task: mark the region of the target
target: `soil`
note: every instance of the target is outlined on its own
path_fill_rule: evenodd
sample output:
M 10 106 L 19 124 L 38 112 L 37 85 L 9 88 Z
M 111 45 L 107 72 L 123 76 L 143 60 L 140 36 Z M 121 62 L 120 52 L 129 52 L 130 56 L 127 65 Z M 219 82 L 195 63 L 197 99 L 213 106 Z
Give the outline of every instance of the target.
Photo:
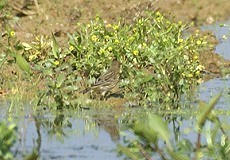
M 50 36 L 52 31 L 56 35 L 60 45 L 67 45 L 68 43 L 67 33 L 73 33 L 76 29 L 77 23 L 88 22 L 98 14 L 106 21 L 110 23 L 114 22 L 120 17 L 124 18 L 128 22 L 133 20 L 136 16 L 141 15 L 146 11 L 160 11 L 171 18 L 175 21 L 194 22 L 195 26 L 213 23 L 217 21 L 223 21 L 228 19 L 230 15 L 230 5 L 229 0 L 173 0 L 141 0 L 143 1 L 135 0 L 89 0 L 54 0 L 50 1 L 44 0 L 16 0 L 12 1 L 8 1 L 4 9 L 4 13 L 0 13 L 0 29 L 1 33 L 5 32 L 7 28 L 14 28 L 16 35 L 21 42 L 30 42 L 34 40 L 36 36 L 46 35 Z M 226 60 L 211 51 L 207 51 L 207 53 L 201 54 L 200 58 L 207 71 L 212 73 L 218 76 L 220 73 L 220 68 L 224 66 L 229 68 L 230 62 Z M 210 32 L 209 33 L 210 40 L 215 44 L 216 42 L 214 34 Z

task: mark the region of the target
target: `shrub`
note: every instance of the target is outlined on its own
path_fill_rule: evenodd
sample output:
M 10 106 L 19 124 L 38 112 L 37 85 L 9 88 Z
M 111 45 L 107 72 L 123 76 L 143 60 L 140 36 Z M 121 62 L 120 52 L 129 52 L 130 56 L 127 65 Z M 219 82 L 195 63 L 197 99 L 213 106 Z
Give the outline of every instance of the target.
M 138 17 L 133 25 L 126 24 L 121 20 L 114 24 L 107 24 L 99 17 L 87 24 L 79 24 L 80 30 L 70 37 L 70 48 L 74 54 L 76 60 L 75 65 L 78 71 L 82 72 L 84 69 L 84 73 L 90 78 L 89 83 L 93 83 L 94 81 L 106 67 L 113 57 L 115 57 L 122 63 L 120 87 L 122 90 L 126 98 L 132 99 L 134 98 L 143 105 L 143 104 L 148 105 L 158 102 L 176 102 L 180 100 L 182 95 L 187 92 L 199 82 L 202 75 L 201 72 L 204 68 L 199 63 L 199 54 L 206 45 L 205 37 L 201 37 L 198 32 L 194 35 L 187 35 L 187 37 L 183 37 L 183 32 L 190 26 L 187 24 L 182 24 L 182 22 L 175 23 L 171 22 L 158 12 L 154 13 L 148 13 L 143 17 Z

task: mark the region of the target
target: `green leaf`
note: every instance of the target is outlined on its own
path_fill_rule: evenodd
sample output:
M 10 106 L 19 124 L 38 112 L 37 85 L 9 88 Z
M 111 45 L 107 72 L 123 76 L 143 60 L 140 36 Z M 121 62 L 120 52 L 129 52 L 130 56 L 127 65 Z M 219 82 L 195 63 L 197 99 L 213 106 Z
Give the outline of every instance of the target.
M 7 58 L 7 55 L 4 53 L 2 53 L 0 59 L 0 69 L 6 60 Z
M 6 4 L 7 0 L 1 0 L 0 3 L 0 9 L 1 11 L 2 7 L 3 9 Z
M 131 158 L 132 159 L 140 159 L 140 157 L 135 153 L 130 151 L 130 149 L 121 145 L 118 144 L 117 147 L 119 151 L 120 151 Z
M 58 89 L 60 87 L 61 87 L 66 79 L 66 75 L 62 74 L 58 75 L 56 82 L 57 84 Z
M 132 128 L 135 134 L 136 134 L 141 137 L 145 139 L 150 143 L 156 144 L 154 143 L 156 143 L 158 139 L 157 138 L 157 133 L 154 128 L 150 128 L 148 120 L 149 120 L 148 117 L 143 117 L 145 118 L 141 118 L 137 120 L 134 124 Z
M 28 62 L 23 58 L 21 54 L 17 53 L 16 52 L 16 56 L 15 59 L 16 57 L 16 62 L 20 68 L 24 71 L 28 73 L 30 73 L 30 66 Z
M 189 157 L 186 156 L 180 153 L 168 150 L 169 155 L 171 156 L 173 160 L 189 160 Z
M 162 120 L 162 118 L 154 114 L 147 114 L 147 116 L 143 118 L 138 119 L 134 124 L 133 127 L 134 133 L 144 138 L 150 142 L 151 143 L 156 143 L 159 138 L 165 141 L 170 150 L 172 150 L 172 148 L 170 142 L 170 132 L 168 128 L 167 123 Z
M 179 84 L 180 86 L 184 84 L 184 79 L 180 79 Z
M 156 133 L 157 131 L 158 137 L 159 138 L 160 138 L 166 142 L 167 146 L 171 149 L 172 149 L 170 142 L 170 132 L 168 126 L 166 122 L 162 120 L 162 118 L 154 114 L 149 114 L 148 116 L 149 126 L 150 128 L 155 130 Z
M 206 105 L 202 104 L 202 105 L 200 108 L 199 114 L 200 113 L 198 116 L 198 119 L 196 124 L 196 128 L 198 132 L 200 132 L 202 127 L 209 115 L 212 110 L 213 109 L 220 98 L 222 94 L 222 92 L 220 93 L 211 99 L 209 103 Z
M 52 52 L 55 58 L 58 59 L 60 58 L 59 52 L 60 54 L 58 44 L 55 37 L 53 33 L 52 34 Z

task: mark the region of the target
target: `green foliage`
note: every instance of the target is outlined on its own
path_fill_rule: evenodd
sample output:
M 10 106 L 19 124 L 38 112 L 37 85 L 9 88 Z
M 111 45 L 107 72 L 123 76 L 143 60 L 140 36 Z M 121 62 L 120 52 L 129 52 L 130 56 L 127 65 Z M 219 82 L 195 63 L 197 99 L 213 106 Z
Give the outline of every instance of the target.
M 212 98 L 207 104 L 202 102 L 199 107 L 198 114 L 196 114 L 197 122 L 193 123 L 195 127 L 189 126 L 191 132 L 196 133 L 197 137 L 188 136 L 189 139 L 184 138 L 184 136 L 180 136 L 181 132 L 180 129 L 175 129 L 174 126 L 169 133 L 169 127 L 170 123 L 162 120 L 162 118 L 152 113 L 146 113 L 137 117 L 131 122 L 130 129 L 136 137 L 136 139 L 129 140 L 123 141 L 126 146 L 120 145 L 117 146 L 119 152 L 125 155 L 130 158 L 141 159 L 151 159 L 153 156 L 155 160 L 155 152 L 163 159 L 174 159 L 178 160 L 197 159 L 207 159 L 224 160 L 230 158 L 230 151 L 229 149 L 230 143 L 228 135 L 230 127 L 227 121 L 220 121 L 220 119 L 215 112 L 214 107 L 221 95 L 221 93 Z M 179 126 L 181 122 L 173 120 L 174 125 L 176 122 Z M 172 139 L 174 134 L 178 136 L 178 139 Z M 176 117 L 180 117 L 182 115 L 176 115 Z M 208 126 L 206 122 L 211 122 Z M 160 143 L 160 141 L 164 141 L 164 144 Z
M 16 141 L 15 126 L 14 124 L 9 125 L 9 126 L 5 123 L 4 122 L 0 122 L 0 159 L 7 160 L 11 160 L 13 159 L 13 155 L 10 149 L 11 149 L 15 142 Z
M 72 106 L 76 104 L 74 94 L 79 87 L 75 83 L 81 80 L 76 72 L 73 67 L 73 63 L 75 62 L 74 57 L 71 52 L 67 49 L 61 49 L 58 44 L 53 34 L 51 40 L 46 37 L 41 36 L 36 38 L 36 41 L 30 44 L 26 43 L 23 43 L 24 49 L 24 54 L 26 57 L 34 67 L 34 70 L 42 74 L 46 83 L 47 88 L 39 93 L 38 105 L 51 106 L 55 109 L 60 109 L 64 107 L 68 107 Z
M 217 117 L 214 115 L 212 114 L 214 113 L 210 113 L 215 106 L 217 102 L 218 102 L 221 97 L 222 94 L 220 93 L 213 98 L 212 99 L 208 105 L 201 105 L 199 111 L 200 109 L 200 114 L 198 116 L 197 124 L 196 128 L 198 132 L 200 132 L 205 122 L 208 118 L 212 118 L 210 119 L 215 120 Z
M 195 129 L 198 134 L 198 136 L 202 136 L 202 131 L 204 131 L 204 125 L 209 121 L 213 122 L 212 123 L 213 127 L 205 129 L 206 134 L 207 148 L 201 148 L 202 144 L 201 143 L 199 138 L 197 142 L 196 157 L 202 159 L 211 155 L 214 159 L 229 159 L 230 157 L 230 152 L 229 148 L 230 144 L 229 138 L 227 132 L 225 131 L 228 127 L 229 130 L 229 125 L 226 125 L 225 122 L 222 122 L 214 111 L 214 108 L 217 103 L 221 97 L 223 93 L 219 93 L 211 99 L 209 103 L 205 104 L 204 102 L 200 103 L 199 110 L 197 117 L 197 121 Z
M 15 35 L 14 31 L 8 31 L 6 34 L 8 42 L 8 45 L 2 44 L 0 45 L 6 47 L 3 47 L 3 51 L 0 56 L 1 56 L 0 61 L 0 69 L 5 62 L 11 63 L 9 64 L 15 63 L 24 71 L 28 73 L 30 73 L 30 66 L 26 59 L 22 56 L 23 50 L 23 48 L 21 44 L 17 39 L 15 36 Z
M 175 151 L 170 141 L 170 132 L 168 126 L 166 122 L 162 120 L 162 118 L 152 113 L 149 113 L 140 118 L 136 118 L 138 119 L 132 124 L 131 129 L 135 135 L 136 135 L 142 139 L 139 142 L 135 141 L 130 143 L 136 144 L 126 147 L 119 145 L 118 148 L 120 152 L 131 158 L 134 157 L 138 157 L 138 159 L 143 159 L 143 158 L 147 159 L 151 159 L 151 150 L 154 150 L 159 153 L 162 159 L 166 159 L 167 155 L 164 155 L 167 150 L 169 156 L 173 159 L 181 160 L 185 160 L 189 159 L 187 156 L 182 153 Z M 166 144 L 164 151 L 160 151 L 158 143 L 159 140 L 163 140 Z M 143 146 L 148 146 L 148 148 L 143 148 Z M 143 154 L 143 151 L 145 151 L 145 154 Z
M 148 142 L 156 144 L 157 140 L 160 139 L 164 140 L 166 142 L 170 149 L 172 149 L 171 146 L 169 139 L 170 137 L 170 133 L 166 123 L 163 120 L 162 122 L 162 118 L 157 116 L 154 114 L 147 114 L 144 118 L 138 119 L 134 124 L 132 128 L 135 134 L 139 135 L 147 140 Z
M 16 54 L 15 56 L 16 62 L 20 68 L 24 71 L 28 73 L 30 73 L 30 66 L 28 62 L 23 58 L 21 54 L 17 53 Z
M 114 24 L 107 24 L 99 17 L 87 24 L 79 24 L 79 30 L 74 34 L 69 36 L 69 48 L 60 48 L 53 33 L 51 39 L 42 36 L 36 38 L 36 41 L 30 44 L 26 43 L 19 44 L 19 42 L 9 43 L 9 47 L 7 47 L 7 57 L 12 56 L 22 70 L 30 73 L 30 65 L 47 80 L 49 89 L 41 94 L 39 103 L 47 104 L 48 101 L 55 102 L 51 105 L 60 107 L 67 106 L 74 106 L 79 100 L 74 96 L 74 92 L 78 91 L 91 84 L 101 75 L 110 64 L 114 57 L 118 59 L 122 64 L 121 71 L 121 76 L 119 85 L 121 93 L 124 94 L 125 98 L 131 101 L 136 101 L 139 106 L 152 106 L 156 103 L 168 103 L 171 105 L 161 105 L 160 109 L 173 109 L 175 105 L 170 104 L 179 102 L 183 94 L 187 92 L 197 84 L 201 79 L 203 67 L 199 63 L 199 52 L 205 48 L 206 44 L 205 37 L 201 37 L 198 32 L 194 35 L 183 36 L 183 32 L 190 26 L 188 24 L 176 23 L 171 22 L 158 12 L 146 13 L 145 17 L 137 17 L 134 23 L 130 25 L 121 20 Z M 9 32 L 9 41 L 13 36 Z
M 7 3 L 7 0 L 1 0 L 0 3 L 0 11 L 4 8 Z
M 98 17 L 89 24 L 79 24 L 80 30 L 70 37 L 70 47 L 76 59 L 76 68 L 80 71 L 84 70 L 85 73 L 92 79 L 95 79 L 105 68 L 113 57 L 115 57 L 122 63 L 121 78 L 120 86 L 126 97 L 134 97 L 143 105 L 161 101 L 162 102 L 176 102 L 180 100 L 181 95 L 185 93 L 200 81 L 202 68 L 204 67 L 199 64 L 199 52 L 206 46 L 205 37 L 200 37 L 198 32 L 194 35 L 183 37 L 183 31 L 190 26 L 180 23 L 182 22 L 174 23 L 171 22 L 158 12 L 156 13 L 147 13 L 145 17 L 138 17 L 133 25 L 125 24 L 122 20 L 115 24 L 105 24 L 103 20 Z M 90 79 L 89 83 L 94 82 Z

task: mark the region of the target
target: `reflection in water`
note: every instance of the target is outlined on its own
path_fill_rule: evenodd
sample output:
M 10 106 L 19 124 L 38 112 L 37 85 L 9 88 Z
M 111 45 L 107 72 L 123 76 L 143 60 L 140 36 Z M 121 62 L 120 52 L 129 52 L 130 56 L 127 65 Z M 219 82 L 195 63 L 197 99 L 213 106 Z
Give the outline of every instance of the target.
M 35 124 L 37 135 L 36 143 L 34 148 L 32 149 L 32 153 L 27 155 L 25 158 L 25 160 L 35 160 L 39 159 L 40 156 L 39 156 L 41 145 L 41 139 L 42 141 L 40 130 L 40 126 L 41 124 L 39 120 L 35 117 L 34 118 Z
M 116 148 L 116 144 L 112 141 L 119 141 L 119 132 L 118 123 L 114 116 L 108 114 L 108 116 L 104 115 L 95 114 L 95 116 L 90 116 L 80 112 L 79 114 L 81 118 L 75 118 L 79 116 L 71 114 L 68 117 L 68 114 L 57 112 L 55 117 L 46 115 L 43 113 L 39 113 L 34 115 L 29 118 L 25 116 L 19 118 L 20 120 L 19 124 L 24 120 L 27 126 L 23 131 L 22 136 L 23 137 L 22 141 L 18 142 L 16 146 L 21 146 L 14 149 L 16 154 L 15 155 L 17 159 L 46 159 L 91 159 L 95 157 L 97 159 L 107 159 L 108 157 L 112 157 L 112 159 L 118 159 L 117 154 L 112 150 Z M 98 130 L 98 126 L 103 130 Z
M 143 116 L 147 112 L 152 112 L 152 110 L 144 111 L 139 110 L 139 112 L 133 108 L 131 108 L 124 112 L 128 113 L 119 116 L 119 122 L 116 117 L 117 113 L 112 112 L 108 113 L 100 111 L 96 113 L 78 111 L 75 113 L 69 110 L 53 113 L 37 113 L 32 116 L 25 116 L 17 117 L 19 123 L 18 128 L 23 130 L 22 137 L 23 137 L 22 141 L 18 142 L 14 150 L 16 154 L 16 159 L 37 159 L 39 158 L 43 160 L 56 159 L 115 159 L 121 159 L 115 151 L 117 144 L 129 146 L 131 148 L 139 145 L 142 153 L 147 158 L 149 153 L 155 159 L 159 159 L 159 153 L 163 158 L 165 142 L 163 141 L 159 141 L 159 146 L 154 147 L 149 145 L 145 141 L 141 140 L 129 131 L 129 125 L 137 118 Z M 188 114 L 173 114 L 162 120 L 169 122 L 171 144 L 177 144 L 176 149 L 181 150 L 187 148 L 185 154 L 194 154 L 194 149 L 198 136 L 195 130 L 196 115 L 192 115 L 191 110 L 188 110 Z M 229 130 L 222 128 L 222 125 L 229 123 L 229 117 L 219 118 L 216 123 L 210 122 L 209 123 L 217 125 L 219 129 L 214 130 L 210 129 L 210 130 L 223 135 L 227 135 Z M 202 133 L 200 143 L 202 148 L 207 148 L 207 138 Z M 122 135 L 118 134 L 120 130 L 122 130 Z M 217 123 L 221 121 L 221 125 Z M 137 142 L 143 142 L 140 144 Z
M 65 123 L 65 117 L 63 114 L 57 114 L 53 122 L 49 119 L 44 119 L 38 118 L 41 116 L 33 116 L 33 117 L 35 124 L 37 136 L 36 143 L 33 149 L 31 154 L 28 155 L 24 158 L 27 160 L 35 160 L 39 158 L 40 156 L 40 151 L 42 140 L 41 131 L 40 133 L 41 127 L 47 128 L 48 131 L 48 135 L 52 136 L 55 135 L 59 135 L 60 140 L 61 138 L 63 143 L 64 141 L 63 136 L 67 136 L 66 135 L 63 130 L 64 130 L 65 127 L 67 127 L 71 128 L 72 126 L 72 124 L 68 121 L 66 121 L 68 123 Z
M 119 135 L 119 131 L 118 120 L 112 115 L 96 115 L 94 116 L 93 117 L 93 118 L 98 125 L 98 126 L 102 128 L 108 133 L 109 133 L 110 136 L 112 141 L 116 142 L 118 141 L 120 137 Z

